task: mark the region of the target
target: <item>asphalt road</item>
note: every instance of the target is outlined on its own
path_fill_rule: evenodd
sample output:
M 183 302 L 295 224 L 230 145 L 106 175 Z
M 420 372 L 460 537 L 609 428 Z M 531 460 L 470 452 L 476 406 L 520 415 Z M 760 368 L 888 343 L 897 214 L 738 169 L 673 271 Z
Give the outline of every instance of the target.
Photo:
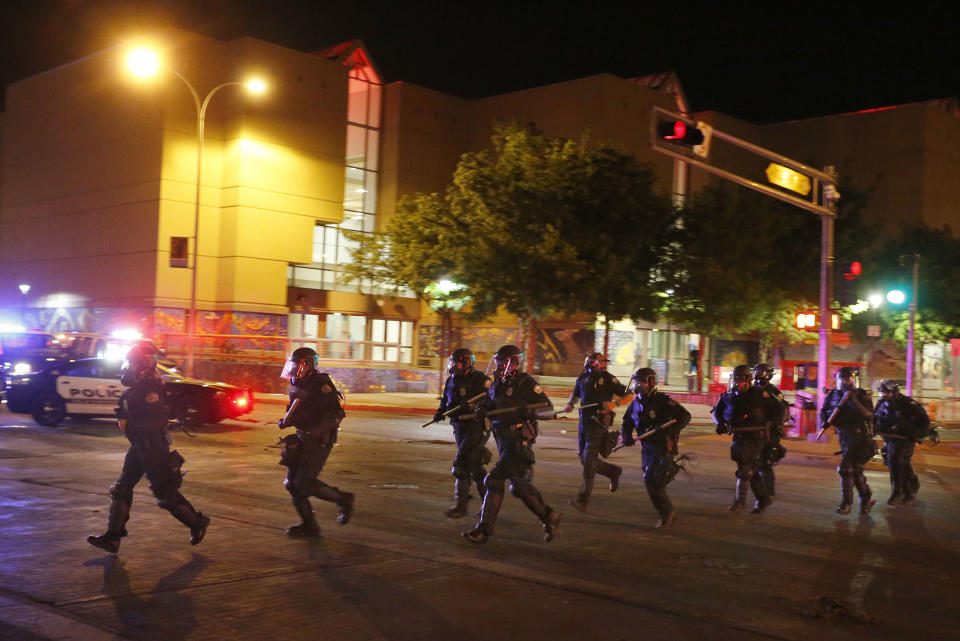
M 283 408 L 262 405 L 251 418 L 203 428 L 198 438 L 174 435 L 174 446 L 187 458 L 184 494 L 213 520 L 206 539 L 198 548 L 187 545 L 188 532 L 155 504 L 145 481 L 140 485 L 120 555 L 107 555 L 85 543 L 84 536 L 104 530 L 109 485 L 119 472 L 126 443 L 109 421 L 41 428 L 27 418 L 0 413 L 0 639 L 317 640 L 641 639 L 956 639 L 960 621 L 956 603 L 960 573 L 960 468 L 920 465 L 921 496 L 914 506 L 887 508 L 888 481 L 884 468 L 872 464 L 867 474 L 879 503 L 869 516 L 834 514 L 840 488 L 830 447 L 795 447 L 777 468 L 778 499 L 764 515 L 730 515 L 735 466 L 728 458 L 729 440 L 695 424 L 683 432 L 680 449 L 698 457 L 690 476 L 679 476 L 668 489 L 680 516 L 671 530 L 653 530 L 656 518 L 642 485 L 639 450 L 623 450 L 612 458 L 626 468 L 620 491 L 611 495 L 600 482 L 588 515 L 568 506 L 579 485 L 575 422 L 547 422 L 537 446 L 536 484 L 548 502 L 565 514 L 560 536 L 544 544 L 539 521 L 508 494 L 495 535 L 484 547 L 465 543 L 458 534 L 473 521 L 446 519 L 442 511 L 452 503 L 451 463 L 455 450 L 448 425 L 419 428 L 425 417 L 373 412 L 349 415 L 322 479 L 358 495 L 353 522 L 337 526 L 333 505 L 314 503 L 324 536 L 318 541 L 289 540 L 282 530 L 297 520 L 283 488 L 275 421 Z

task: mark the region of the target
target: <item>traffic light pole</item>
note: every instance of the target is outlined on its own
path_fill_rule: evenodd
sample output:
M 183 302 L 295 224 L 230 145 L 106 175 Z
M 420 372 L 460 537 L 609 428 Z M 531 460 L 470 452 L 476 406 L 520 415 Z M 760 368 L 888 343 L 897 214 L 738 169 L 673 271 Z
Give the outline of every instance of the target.
M 653 150 L 702 169 L 722 178 L 802 208 L 821 217 L 820 321 L 818 349 L 817 402 L 818 417 L 825 398 L 825 385 L 830 365 L 832 322 L 831 305 L 833 297 L 834 233 L 834 223 L 837 213 L 836 203 L 840 196 L 836 188 L 838 177 L 834 167 L 828 166 L 822 172 L 791 159 L 723 132 L 704 125 L 709 136 L 771 161 L 806 177 L 810 182 L 810 189 L 799 193 L 810 196 L 809 200 L 772 187 L 716 166 L 707 161 L 710 143 L 705 140 L 706 149 L 699 152 L 685 148 L 668 137 L 661 139 L 659 126 L 662 119 L 685 121 L 687 126 L 698 129 L 701 123 L 693 122 L 689 117 L 674 113 L 658 107 L 652 107 L 649 134 L 650 145 Z

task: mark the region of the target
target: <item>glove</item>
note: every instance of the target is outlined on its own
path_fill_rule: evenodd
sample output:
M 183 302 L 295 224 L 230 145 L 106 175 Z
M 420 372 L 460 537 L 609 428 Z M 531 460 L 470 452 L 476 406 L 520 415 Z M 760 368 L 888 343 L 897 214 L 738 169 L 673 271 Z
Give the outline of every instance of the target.
M 631 437 L 621 435 L 621 442 L 624 447 L 630 447 L 634 445 L 636 441 Z
M 564 408 L 561 413 L 568 413 L 572 411 L 574 406 L 571 404 L 567 404 Z
M 278 420 L 278 427 L 279 429 L 283 429 L 287 427 L 285 423 L 285 417 L 284 417 Z
M 716 430 L 716 434 L 720 435 L 728 433 L 730 427 L 728 423 L 722 422 L 717 425 Z
M 444 420 L 445 419 L 444 412 L 440 410 L 437 410 L 433 417 L 433 422 L 440 422 Z

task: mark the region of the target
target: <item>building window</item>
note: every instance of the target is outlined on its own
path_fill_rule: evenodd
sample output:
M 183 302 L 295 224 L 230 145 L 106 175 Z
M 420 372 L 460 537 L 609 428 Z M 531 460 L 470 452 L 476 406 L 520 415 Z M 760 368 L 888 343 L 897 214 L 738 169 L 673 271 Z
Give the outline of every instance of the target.
M 413 332 L 413 322 L 381 319 L 372 319 L 371 324 L 372 360 L 377 361 L 396 362 L 408 364 L 412 362 Z M 389 343 L 394 345 L 382 345 L 377 343 Z

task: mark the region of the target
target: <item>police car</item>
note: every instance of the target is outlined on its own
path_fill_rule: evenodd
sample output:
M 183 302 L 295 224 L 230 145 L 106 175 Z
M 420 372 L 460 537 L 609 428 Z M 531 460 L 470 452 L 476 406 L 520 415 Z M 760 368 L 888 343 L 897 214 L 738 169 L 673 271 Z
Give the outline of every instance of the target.
M 112 417 L 125 387 L 119 382 L 122 360 L 113 358 L 87 358 L 61 361 L 30 373 L 9 373 L 4 376 L 4 400 L 10 412 L 31 415 L 36 422 L 45 426 L 55 426 L 65 418 L 96 417 Z M 158 369 L 164 381 L 172 417 L 182 419 L 186 425 L 193 427 L 208 423 L 214 423 L 251 412 L 253 408 L 252 391 L 224 383 L 186 378 L 170 367 L 160 365 Z

